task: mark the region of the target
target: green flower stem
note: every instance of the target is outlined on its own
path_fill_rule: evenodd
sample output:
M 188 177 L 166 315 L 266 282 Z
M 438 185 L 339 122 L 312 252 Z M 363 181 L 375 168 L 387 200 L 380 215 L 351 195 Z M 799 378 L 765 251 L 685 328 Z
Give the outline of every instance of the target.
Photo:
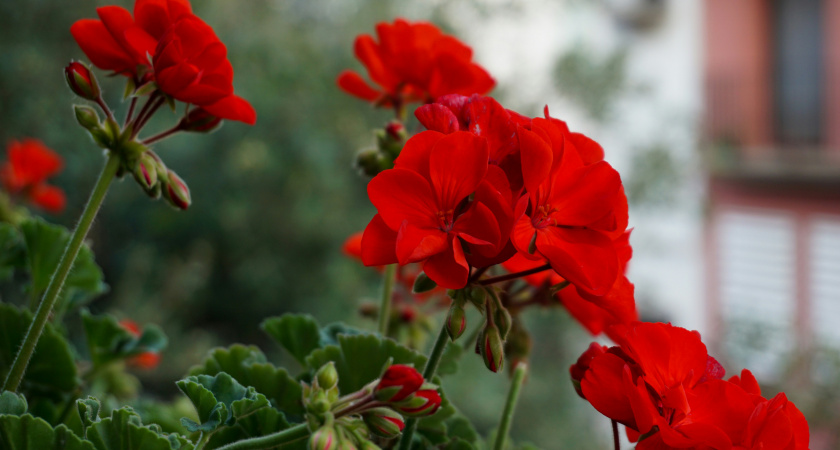
M 503 450 L 507 436 L 509 432 L 514 414 L 515 409 L 524 380 L 527 373 L 527 366 L 523 361 L 516 365 L 510 387 L 500 424 L 498 428 L 494 445 L 494 450 Z
M 449 343 L 449 337 L 446 326 L 446 322 L 444 321 L 438 336 L 423 372 L 424 379 L 431 381 L 435 374 L 447 344 Z M 407 421 L 399 443 L 399 450 L 407 450 L 410 448 L 413 435 L 419 420 L 418 418 L 409 418 Z
M 117 172 L 120 165 L 120 156 L 110 151 L 107 161 L 95 185 L 87 204 L 45 292 L 13 363 L 3 386 L 4 390 L 15 392 L 18 388 L 37 344 L 60 292 L 94 220 L 96 215 Z
M 397 269 L 397 264 L 391 264 L 386 266 L 383 275 L 383 284 L 381 302 L 379 313 L 379 321 L 378 330 L 383 337 L 387 337 L 387 335 L 390 319 L 390 311 L 392 296 Z
M 217 449 L 219 450 L 246 450 L 269 449 L 294 442 L 308 437 L 311 434 L 306 424 L 302 423 L 282 431 L 259 437 L 250 438 L 234 442 Z

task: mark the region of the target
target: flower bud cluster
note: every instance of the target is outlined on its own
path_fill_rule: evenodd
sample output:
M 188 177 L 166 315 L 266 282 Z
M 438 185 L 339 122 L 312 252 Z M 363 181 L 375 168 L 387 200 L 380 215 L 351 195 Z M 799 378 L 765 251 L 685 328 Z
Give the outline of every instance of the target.
M 394 167 L 394 162 L 399 155 L 408 138 L 408 134 L 404 126 L 401 122 L 395 120 L 388 123 L 384 129 L 377 130 L 375 133 L 377 147 L 363 150 L 356 156 L 356 165 L 359 170 L 366 175 L 372 177 L 383 171 Z
M 313 433 L 309 443 L 310 449 L 318 450 L 354 448 L 363 449 L 379 449 L 370 439 L 374 436 L 389 439 L 399 436 L 405 426 L 404 417 L 418 417 L 434 414 L 440 406 L 441 399 L 437 386 L 426 382 L 420 373 L 412 367 L 403 365 L 390 365 L 381 377 L 356 392 L 340 397 L 338 387 L 338 373 L 333 362 L 329 362 L 316 372 L 311 385 L 303 384 L 304 404 L 307 411 L 307 421 Z

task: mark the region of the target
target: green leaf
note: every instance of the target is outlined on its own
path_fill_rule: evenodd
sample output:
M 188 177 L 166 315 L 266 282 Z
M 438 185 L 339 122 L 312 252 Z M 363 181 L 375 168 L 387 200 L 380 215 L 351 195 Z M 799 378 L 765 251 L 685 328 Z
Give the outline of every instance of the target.
M 255 346 L 245 346 L 238 343 L 226 348 L 216 348 L 211 350 L 203 365 L 194 367 L 190 370 L 189 375 L 207 375 L 214 376 L 224 371 L 244 386 L 250 386 L 268 398 L 273 406 L 289 415 L 301 415 L 305 412 L 302 403 L 302 389 L 299 383 L 291 377 L 285 369 L 276 367 L 266 361 L 264 354 Z
M 467 418 L 449 401 L 446 395 L 442 395 L 442 401 L 441 408 L 431 416 L 422 418 L 418 425 L 417 431 L 414 436 L 413 447 L 426 448 L 433 446 L 439 446 L 450 443 L 454 440 L 461 440 L 473 446 L 479 446 L 481 438 Z M 434 382 L 439 383 L 437 377 Z
M 22 237 L 19 231 L 12 225 L 8 223 L 0 223 L 0 281 L 8 279 L 15 270 L 24 266 L 25 258 L 25 252 Z
M 66 426 L 62 425 L 53 428 L 45 420 L 26 414 L 21 416 L 9 415 L 0 415 L 0 448 L 7 450 L 92 450 L 96 449 L 91 443 L 83 440 L 71 432 Z
M 160 427 L 156 425 L 143 425 L 140 417 L 129 407 L 125 407 L 112 411 L 111 416 L 103 419 L 94 414 L 99 409 L 99 402 L 90 396 L 89 399 L 77 401 L 85 426 L 85 438 L 92 443 L 95 450 L 120 450 L 131 449 L 154 450 L 193 450 L 193 445 L 189 440 L 180 435 L 163 433 Z
M 279 317 L 268 318 L 262 322 L 261 328 L 275 340 L 295 358 L 302 366 L 306 366 L 306 357 L 313 351 L 321 346 L 321 333 L 318 323 L 312 316 L 304 314 L 285 314 Z
M 455 374 L 458 370 L 458 362 L 463 352 L 463 347 L 460 345 L 447 345 L 446 349 L 445 349 L 438 367 L 437 375 L 442 376 Z
M 26 250 L 26 259 L 31 278 L 31 285 L 32 295 L 39 296 L 45 291 L 70 238 L 70 231 L 58 225 L 49 224 L 41 219 L 34 218 L 23 222 L 21 228 Z M 103 273 L 94 260 L 93 253 L 85 244 L 81 249 L 65 282 L 57 308 L 61 310 L 86 303 L 107 290 L 107 286 L 103 280 Z
M 32 403 L 39 399 L 46 398 L 54 402 L 63 402 L 65 395 L 74 391 L 78 385 L 75 362 L 69 345 L 64 338 L 51 324 L 47 323 L 37 345 L 21 384 L 20 392 Z M 32 320 L 32 314 L 8 304 L 0 303 L 0 379 L 5 379 L 19 347 Z
M 146 352 L 160 352 L 167 346 L 167 338 L 157 326 L 150 324 L 145 326 L 140 336 L 137 337 L 121 326 L 114 316 L 106 315 L 95 316 L 83 309 L 81 314 L 92 363 L 97 367 L 112 361 L 126 358 Z
M 348 394 L 356 391 L 380 376 L 385 364 L 392 358 L 392 364 L 406 364 L 421 368 L 425 365 L 426 357 L 389 339 L 384 339 L 375 335 L 338 335 L 338 346 L 333 345 L 313 351 L 306 359 L 307 365 L 313 372 L 330 361 L 335 362 L 339 377 L 339 389 L 342 394 Z
M 192 376 L 176 383 L 180 390 L 192 401 L 201 422 L 197 423 L 187 418 L 182 419 L 182 424 L 191 432 L 200 431 L 211 431 L 224 425 L 232 425 L 239 419 L 269 405 L 267 398 L 252 387 L 245 388 L 227 373 L 222 372 L 214 376 L 204 375 Z
M 208 441 L 206 449 L 212 449 L 221 447 L 232 442 L 252 437 L 258 437 L 284 430 L 292 426 L 286 419 L 283 413 L 273 408 L 269 407 L 263 408 L 243 418 L 237 419 L 236 426 L 232 427 L 224 427 L 215 432 Z M 301 448 L 306 448 L 307 440 L 303 440 L 297 448 L 294 444 L 283 447 L 283 450 Z
M 474 450 L 477 448 L 473 444 L 460 438 L 456 437 L 448 443 L 444 449 L 447 450 Z
M 19 416 L 25 414 L 28 408 L 27 402 L 24 396 L 10 391 L 3 391 L 0 394 L 0 414 L 14 415 Z

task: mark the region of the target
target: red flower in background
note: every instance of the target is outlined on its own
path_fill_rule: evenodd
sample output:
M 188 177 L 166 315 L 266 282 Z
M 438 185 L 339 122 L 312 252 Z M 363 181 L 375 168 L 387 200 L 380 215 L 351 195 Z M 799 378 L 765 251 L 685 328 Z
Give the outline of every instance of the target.
M 499 226 L 491 210 L 480 201 L 469 199 L 486 175 L 488 154 L 486 140 L 462 131 L 447 135 L 431 131 L 426 131 L 411 138 L 406 144 L 394 168 L 380 173 L 368 185 L 368 194 L 378 213 L 366 228 L 362 242 L 362 257 L 365 265 L 405 264 L 422 261 L 425 273 L 439 285 L 447 288 L 458 289 L 466 285 L 470 269 L 465 254 L 485 248 L 495 251 L 500 241 Z
M 253 108 L 247 101 L 233 94 L 233 69 L 227 57 L 227 49 L 210 26 L 194 15 L 186 15 L 171 26 L 158 42 L 153 59 L 156 80 L 160 89 L 177 100 L 199 106 L 209 113 L 220 118 L 239 121 L 253 125 L 256 120 L 256 114 Z
M 11 141 L 7 147 L 7 161 L 0 168 L 0 181 L 9 193 L 22 195 L 31 203 L 50 212 L 57 213 L 64 209 L 66 202 L 65 195 L 61 189 L 47 184 L 46 180 L 60 171 L 63 166 L 63 160 L 58 154 L 47 147 L 41 141 L 34 139 L 25 139 L 21 141 Z
M 433 100 L 448 94 L 485 94 L 494 87 L 495 82 L 483 68 L 472 61 L 472 49 L 453 37 L 443 34 L 434 24 L 423 22 L 412 23 L 398 18 L 393 24 L 379 23 L 376 27 L 378 41 L 372 36 L 365 34 L 357 37 L 354 44 L 355 55 L 366 67 L 369 77 L 379 88 L 372 87 L 357 72 L 346 70 L 339 75 L 337 83 L 346 92 L 356 97 L 382 105 L 402 105 L 408 102 Z
M 619 345 L 603 351 L 593 351 L 592 347 L 580 358 L 583 362 L 571 367 L 573 380 L 579 380 L 582 394 L 600 413 L 626 426 L 631 440 L 639 442 L 636 448 L 640 450 L 660 450 L 676 448 L 706 449 L 803 450 L 808 448 L 809 433 L 807 423 L 799 410 L 782 394 L 771 400 L 764 399 L 752 374 L 744 370 L 740 378 L 734 377 L 727 381 L 722 380 L 724 369 L 709 355 L 698 333 L 666 324 L 637 322 L 628 326 L 619 326 L 615 333 Z
M 105 6 L 96 9 L 100 19 L 83 19 L 76 22 L 71 26 L 71 32 L 78 44 L 94 65 L 101 69 L 136 78 L 142 73 L 143 79 L 137 81 L 147 81 L 151 75 L 150 56 L 154 56 L 158 41 L 177 20 L 192 13 L 191 5 L 188 0 L 136 0 L 134 7 L 134 16 L 127 10 L 118 6 Z
M 156 352 L 149 351 L 130 357 L 126 362 L 131 366 L 147 370 L 154 369 L 160 363 L 160 354 Z M 123 319 L 118 324 L 136 338 L 141 337 L 141 330 L 137 323 L 129 319 Z

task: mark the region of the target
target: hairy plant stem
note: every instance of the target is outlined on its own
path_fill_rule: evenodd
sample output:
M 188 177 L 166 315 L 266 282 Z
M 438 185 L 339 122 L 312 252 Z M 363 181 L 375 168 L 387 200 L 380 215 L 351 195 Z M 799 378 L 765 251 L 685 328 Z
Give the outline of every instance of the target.
M 176 133 L 181 130 L 180 126 L 176 124 L 176 126 L 157 134 L 143 140 L 142 144 L 147 146 L 164 139 L 171 135 Z
M 378 330 L 383 337 L 387 337 L 387 335 L 390 319 L 390 310 L 393 291 L 397 268 L 397 264 L 391 264 L 386 266 L 383 275 L 383 282 L 381 302 L 379 312 L 379 317 Z
M 120 166 L 120 156 L 111 150 L 108 155 L 107 161 L 94 187 L 87 204 L 71 237 L 36 311 L 35 316 L 24 338 L 3 386 L 4 390 L 15 392 L 18 388 L 37 344 L 67 277 L 79 252 L 84 240 L 88 233 L 95 217 Z
M 264 436 L 250 438 L 234 442 L 218 448 L 218 450 L 247 450 L 268 449 L 291 443 L 306 438 L 311 434 L 306 424 L 302 423 L 287 429 Z
M 510 387 L 498 430 L 497 429 L 496 439 L 494 445 L 494 450 L 502 450 L 509 432 L 521 389 L 527 372 L 527 365 L 523 362 L 519 362 L 515 367 Z
M 438 367 L 446 346 L 449 342 L 449 337 L 446 325 L 446 321 L 444 321 L 431 353 L 428 359 L 423 372 L 423 376 L 425 380 L 430 381 L 434 376 Z M 408 450 L 411 445 L 411 441 L 419 420 L 418 418 L 411 418 L 406 421 L 406 425 L 399 442 L 399 450 Z
M 477 284 L 484 285 L 484 286 L 511 280 L 545 271 L 551 269 L 550 263 L 545 265 L 541 266 L 531 269 L 519 272 L 478 280 Z

